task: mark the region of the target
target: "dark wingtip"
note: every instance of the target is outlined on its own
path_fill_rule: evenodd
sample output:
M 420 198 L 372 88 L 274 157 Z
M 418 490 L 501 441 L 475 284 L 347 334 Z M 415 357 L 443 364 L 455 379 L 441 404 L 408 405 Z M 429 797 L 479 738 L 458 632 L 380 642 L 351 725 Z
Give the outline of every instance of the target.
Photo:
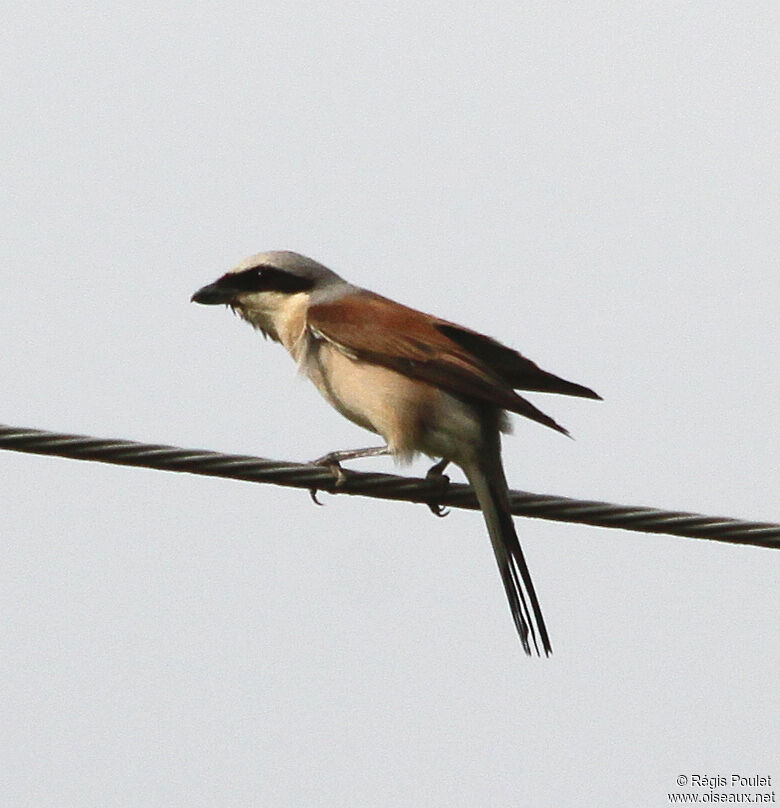
M 589 398 L 589 399 L 602 401 L 603 397 L 591 389 L 590 388 L 582 387 L 583 393 L 581 393 L 581 397 Z
M 567 437 L 573 440 L 573 438 L 568 429 L 564 427 L 559 424 L 553 419 L 546 415 L 547 421 L 542 421 L 543 425 L 549 426 L 551 428 L 557 431 Z
M 556 393 L 595 400 L 603 400 L 601 396 L 593 390 L 583 385 L 561 379 L 558 377 L 554 377 L 555 381 L 555 385 L 551 385 L 549 390 L 539 390 L 536 392 L 549 392 Z

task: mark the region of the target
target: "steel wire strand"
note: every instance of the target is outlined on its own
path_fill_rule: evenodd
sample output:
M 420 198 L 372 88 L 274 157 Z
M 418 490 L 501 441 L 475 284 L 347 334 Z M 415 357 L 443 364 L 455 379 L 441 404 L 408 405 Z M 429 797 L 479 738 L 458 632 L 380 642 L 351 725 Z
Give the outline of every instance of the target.
M 0 425 L 0 448 L 20 452 L 210 476 L 378 498 L 428 504 L 433 503 L 456 508 L 479 509 L 470 486 L 455 483 L 443 488 L 440 481 L 387 474 L 344 470 L 344 479 L 338 482 L 329 468 L 310 464 L 279 461 L 246 455 L 230 455 L 212 451 L 59 433 Z M 522 516 L 650 533 L 659 533 L 733 543 L 776 548 L 780 547 L 780 525 L 682 512 L 672 512 L 644 506 L 627 506 L 512 490 L 510 500 L 513 514 Z

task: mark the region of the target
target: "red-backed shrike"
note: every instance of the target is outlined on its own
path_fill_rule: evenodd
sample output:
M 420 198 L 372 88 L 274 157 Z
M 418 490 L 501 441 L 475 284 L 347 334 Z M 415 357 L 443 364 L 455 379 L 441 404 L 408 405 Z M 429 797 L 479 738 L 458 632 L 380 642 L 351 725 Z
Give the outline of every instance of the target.
M 507 411 L 515 412 L 567 435 L 566 430 L 522 397 L 515 390 L 552 393 L 599 399 L 594 391 L 548 373 L 518 353 L 487 336 L 415 310 L 349 283 L 324 266 L 297 253 L 281 251 L 256 254 L 192 296 L 194 303 L 225 304 L 269 338 L 282 344 L 331 405 L 351 421 L 383 437 L 387 445 L 375 450 L 333 453 L 341 458 L 388 452 L 405 461 L 420 453 L 442 460 L 438 468 L 451 461 L 463 469 L 480 503 L 518 633 L 526 653 L 551 654 L 549 636 L 510 513 L 507 484 L 501 460 L 500 433 L 507 430 Z

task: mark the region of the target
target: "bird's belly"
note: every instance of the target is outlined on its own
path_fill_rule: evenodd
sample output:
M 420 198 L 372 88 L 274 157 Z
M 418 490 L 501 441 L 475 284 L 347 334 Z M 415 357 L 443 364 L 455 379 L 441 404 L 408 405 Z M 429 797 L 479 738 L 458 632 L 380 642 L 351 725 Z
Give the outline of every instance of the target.
M 402 460 L 409 460 L 419 451 L 433 457 L 445 457 L 460 465 L 478 452 L 481 441 L 480 421 L 474 407 L 427 383 L 415 380 L 384 367 L 352 359 L 328 344 L 319 343 L 308 356 L 303 368 L 325 398 L 344 416 L 355 423 L 382 436 L 394 454 Z

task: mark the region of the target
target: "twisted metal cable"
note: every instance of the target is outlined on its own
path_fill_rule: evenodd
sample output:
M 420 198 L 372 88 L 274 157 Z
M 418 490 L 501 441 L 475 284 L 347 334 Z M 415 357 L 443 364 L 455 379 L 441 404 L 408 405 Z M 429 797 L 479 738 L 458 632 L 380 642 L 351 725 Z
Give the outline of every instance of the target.
M 440 481 L 378 473 L 369 473 L 344 470 L 345 478 L 339 483 L 330 469 L 316 465 L 277 461 L 246 455 L 228 455 L 211 451 L 58 433 L 0 425 L 0 447 L 14 451 L 187 473 L 355 495 L 478 510 L 479 506 L 469 485 L 454 483 L 443 489 Z M 648 507 L 621 506 L 597 501 L 583 501 L 557 496 L 542 495 L 521 491 L 511 491 L 510 498 L 512 513 L 516 515 L 651 533 L 659 533 L 780 549 L 780 524 L 747 521 L 682 512 L 670 512 Z

